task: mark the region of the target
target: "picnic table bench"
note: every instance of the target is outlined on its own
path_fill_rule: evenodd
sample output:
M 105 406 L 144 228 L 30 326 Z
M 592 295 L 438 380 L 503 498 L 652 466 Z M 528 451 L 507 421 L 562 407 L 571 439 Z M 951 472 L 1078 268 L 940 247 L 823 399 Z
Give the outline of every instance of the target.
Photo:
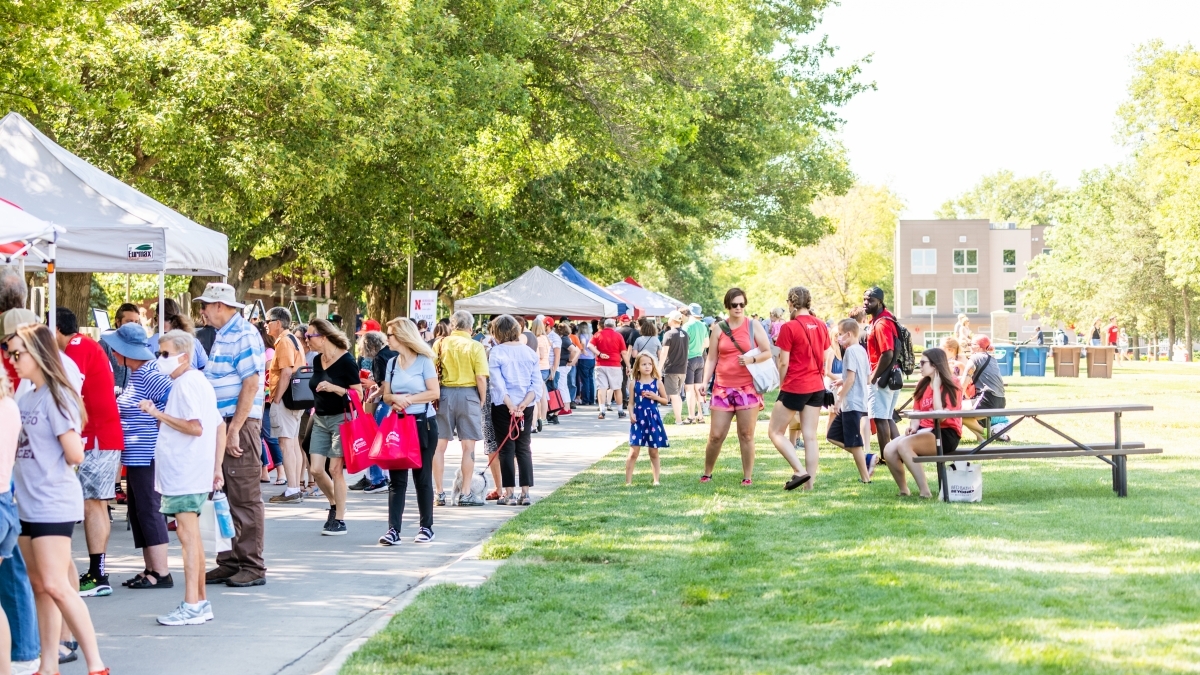
M 959 460 L 975 461 L 988 460 L 1075 457 L 1097 457 L 1111 466 L 1114 490 L 1119 498 L 1127 496 L 1127 455 L 1162 454 L 1162 448 L 1147 448 L 1145 443 L 1124 441 L 1121 432 L 1122 413 L 1153 411 L 1153 406 L 1142 404 L 1117 404 L 1096 406 L 957 410 L 926 411 L 922 412 L 906 411 L 899 413 L 902 417 L 916 420 L 929 419 L 934 421 L 934 431 L 937 438 L 937 455 L 919 456 L 913 460 L 919 463 L 937 463 L 939 487 L 943 499 L 948 500 L 945 463 Z M 940 420 L 954 418 L 978 418 L 1007 416 L 1011 421 L 999 431 L 989 436 L 972 448 L 964 450 L 961 445 L 957 451 L 948 455 L 944 454 L 940 434 Z M 1085 443 L 1078 441 L 1041 418 L 1045 416 L 1087 414 L 1110 413 L 1114 415 L 1113 442 Z M 1026 419 L 1032 420 L 1066 440 L 1068 444 L 1051 444 L 996 447 L 991 444 Z

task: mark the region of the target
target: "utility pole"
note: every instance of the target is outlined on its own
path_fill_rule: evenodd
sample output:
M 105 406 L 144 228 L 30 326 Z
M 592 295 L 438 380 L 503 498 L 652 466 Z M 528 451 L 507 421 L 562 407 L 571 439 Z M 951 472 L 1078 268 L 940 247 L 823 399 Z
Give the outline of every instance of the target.
M 410 213 L 409 245 L 409 249 L 407 257 L 407 273 L 406 296 L 406 306 L 404 316 L 411 316 L 412 300 L 411 296 L 413 289 L 413 231 L 411 223 L 411 215 Z

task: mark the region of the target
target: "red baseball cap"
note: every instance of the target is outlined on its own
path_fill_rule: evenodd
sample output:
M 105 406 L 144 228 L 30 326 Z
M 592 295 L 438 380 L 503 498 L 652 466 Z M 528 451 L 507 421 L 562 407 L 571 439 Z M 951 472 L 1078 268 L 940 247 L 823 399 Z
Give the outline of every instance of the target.
M 973 340 L 974 344 L 984 351 L 991 351 L 991 343 L 990 338 L 984 335 L 976 335 Z
M 381 330 L 381 326 L 379 322 L 373 319 L 367 319 L 363 321 L 361 330 L 357 331 L 355 334 L 361 336 L 368 332 Z
M 619 321 L 630 321 L 631 319 L 629 315 L 625 314 L 621 314 L 618 318 Z
M 545 317 L 543 320 L 544 324 L 548 327 L 553 327 L 555 324 L 555 320 L 551 317 Z

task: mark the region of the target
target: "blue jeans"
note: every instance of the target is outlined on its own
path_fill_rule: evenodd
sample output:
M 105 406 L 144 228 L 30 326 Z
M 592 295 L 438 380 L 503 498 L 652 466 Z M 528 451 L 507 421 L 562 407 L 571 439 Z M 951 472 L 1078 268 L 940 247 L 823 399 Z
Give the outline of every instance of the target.
M 595 359 L 580 359 L 577 364 L 574 370 L 578 393 L 582 405 L 596 405 L 596 395 L 594 377 Z
M 385 473 L 377 465 L 370 465 L 368 472 L 368 479 L 371 484 L 377 484 L 385 480 Z M 376 407 L 374 417 L 377 425 L 381 424 L 389 408 L 380 401 Z
M 283 462 L 281 450 L 277 439 L 270 436 L 270 406 L 266 405 L 263 410 L 262 423 L 260 435 L 265 444 L 261 452 L 262 466 L 269 466 L 267 454 L 269 448 L 271 458 L 276 467 L 282 466 Z
M 567 383 L 570 400 L 565 403 L 570 403 L 574 401 L 576 397 L 577 389 L 576 372 L 577 366 L 573 366 L 566 374 L 567 379 Z
M 40 653 L 40 636 L 34 598 L 27 571 L 20 549 L 15 548 L 11 559 L 5 560 L 0 566 L 0 605 L 6 614 L 12 638 L 11 661 L 26 661 L 37 659 Z M 10 499 L 0 499 L 0 509 L 11 510 L 13 519 L 17 517 L 16 506 Z

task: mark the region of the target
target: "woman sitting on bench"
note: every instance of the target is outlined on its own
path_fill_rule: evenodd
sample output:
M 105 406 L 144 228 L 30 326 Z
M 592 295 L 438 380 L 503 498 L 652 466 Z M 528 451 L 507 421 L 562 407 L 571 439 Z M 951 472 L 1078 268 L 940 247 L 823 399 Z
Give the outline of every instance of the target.
M 906 467 L 912 474 L 919 488 L 919 496 L 926 499 L 932 497 L 923 467 L 912 459 L 917 456 L 937 455 L 936 439 L 933 433 L 933 420 L 919 420 L 919 424 L 911 424 L 905 435 L 888 443 L 883 452 L 883 457 L 900 490 L 899 496 L 910 496 L 905 471 Z M 914 412 L 924 412 L 938 410 L 961 410 L 961 392 L 959 384 L 952 374 L 946 352 L 939 348 L 931 348 L 924 351 L 919 360 L 919 367 L 922 378 L 918 381 L 914 393 Z M 940 422 L 944 455 L 953 453 L 957 448 L 962 432 L 962 420 L 958 418 L 948 418 Z

